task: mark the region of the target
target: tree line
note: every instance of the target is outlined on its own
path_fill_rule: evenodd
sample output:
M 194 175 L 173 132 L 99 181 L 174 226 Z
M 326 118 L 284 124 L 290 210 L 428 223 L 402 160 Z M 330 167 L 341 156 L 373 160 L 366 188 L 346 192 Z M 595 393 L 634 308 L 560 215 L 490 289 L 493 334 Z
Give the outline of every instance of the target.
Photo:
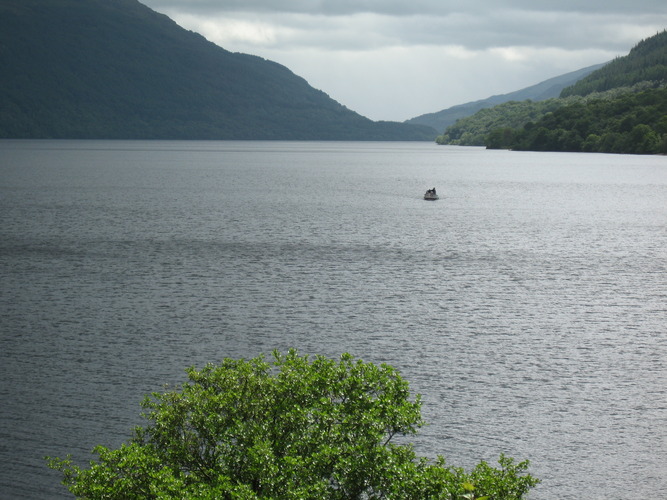
M 553 99 L 537 102 L 526 101 L 505 103 L 460 120 L 437 138 L 436 143 L 472 146 L 485 146 L 490 149 L 504 149 L 546 151 L 591 152 L 637 154 L 667 154 L 667 87 L 643 90 L 649 83 L 641 83 L 630 89 L 615 89 L 606 93 L 594 94 L 584 97 L 573 96 L 563 99 Z
M 501 127 L 491 130 L 485 138 L 486 147 L 492 149 L 504 148 L 517 150 L 643 154 L 667 154 L 667 89 L 663 88 L 625 95 L 616 99 L 574 103 L 557 109 L 545 115 L 535 122 L 530 121 L 520 128 Z

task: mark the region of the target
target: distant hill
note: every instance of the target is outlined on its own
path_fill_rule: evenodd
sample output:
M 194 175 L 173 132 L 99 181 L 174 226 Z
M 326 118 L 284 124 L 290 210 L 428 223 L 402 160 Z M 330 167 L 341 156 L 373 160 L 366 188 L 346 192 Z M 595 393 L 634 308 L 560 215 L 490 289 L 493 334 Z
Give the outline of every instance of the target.
M 512 101 L 522 101 L 527 100 L 540 101 L 552 98 L 558 97 L 563 89 L 569 86 L 605 65 L 604 63 L 585 68 L 549 79 L 532 86 L 506 94 L 492 96 L 488 98 L 455 106 L 433 113 L 425 114 L 408 120 L 404 123 L 427 125 L 439 131 L 443 131 L 449 126 L 455 123 L 458 119 L 470 116 L 482 109 L 490 108 L 499 104 Z
M 134 0 L 0 0 L 0 137 L 7 138 L 194 139 L 397 140 L 433 140 L 438 133 L 427 126 L 390 122 L 374 122 L 346 108 L 281 65 L 255 56 L 228 52 Z
M 637 44 L 626 56 L 618 58 L 561 92 L 561 97 L 538 102 L 530 101 L 510 102 L 479 111 L 472 116 L 459 120 L 435 140 L 438 144 L 484 145 L 488 148 L 501 148 L 517 150 L 577 152 L 595 152 L 633 154 L 667 154 L 667 30 Z

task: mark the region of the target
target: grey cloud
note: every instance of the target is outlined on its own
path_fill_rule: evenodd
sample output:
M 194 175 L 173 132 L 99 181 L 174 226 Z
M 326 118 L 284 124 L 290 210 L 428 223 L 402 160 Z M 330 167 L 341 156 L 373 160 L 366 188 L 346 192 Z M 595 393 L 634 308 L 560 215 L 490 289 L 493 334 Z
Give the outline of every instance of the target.
M 586 2 L 571 0 L 550 1 L 528 0 L 471 0 L 467 2 L 440 0 L 295 0 L 279 2 L 271 0 L 143 0 L 150 6 L 175 17 L 182 14 L 199 17 L 202 21 L 215 18 L 265 24 L 279 28 L 279 34 L 270 40 L 273 46 L 296 47 L 317 47 L 335 50 L 364 50 L 380 46 L 457 45 L 472 50 L 482 50 L 494 47 L 522 46 L 537 47 L 559 47 L 566 50 L 587 49 L 625 50 L 643 37 L 652 35 L 667 25 L 667 1 L 641 1 L 641 9 L 631 2 L 613 0 Z M 643 27 L 640 34 L 632 26 Z
M 588 15 L 580 13 L 551 13 L 547 15 L 528 11 L 511 11 L 485 16 L 475 16 L 464 13 L 455 13 L 439 16 L 416 15 L 401 18 L 371 14 L 359 14 L 346 17 L 279 13 L 269 13 L 257 18 L 230 13 L 224 19 L 253 23 L 258 22 L 276 28 L 276 36 L 271 39 L 270 46 L 291 49 L 302 47 L 335 50 L 350 50 L 361 51 L 380 47 L 441 46 L 460 46 L 470 50 L 484 50 L 495 47 L 548 47 L 566 50 L 597 49 L 625 52 L 643 37 L 649 36 L 660 30 L 661 26 L 654 16 L 638 17 L 615 15 Z M 641 33 L 636 32 L 635 26 L 641 27 Z M 667 14 L 662 19 L 667 26 Z
M 476 15 L 484 15 L 506 11 L 558 12 L 606 14 L 634 14 L 642 12 L 658 12 L 667 13 L 667 3 L 662 0 L 641 0 L 637 3 L 624 0 L 471 0 L 464 2 L 457 0 L 285 0 L 280 1 L 272 0 L 147 0 L 145 3 L 159 9 L 177 9 L 192 12 L 219 14 L 223 12 L 281 12 L 330 15 L 348 15 L 364 13 L 370 13 L 393 16 L 418 15 L 444 15 L 455 12 L 464 12 Z
M 352 109 L 375 119 L 402 119 L 495 94 L 509 92 L 570 71 L 609 60 L 615 56 L 625 54 L 640 40 L 667 28 L 667 2 L 663 0 L 594 0 L 366 0 L 139 0 L 150 7 L 167 15 L 183 26 L 198 32 L 228 50 L 255 54 L 280 62 Z

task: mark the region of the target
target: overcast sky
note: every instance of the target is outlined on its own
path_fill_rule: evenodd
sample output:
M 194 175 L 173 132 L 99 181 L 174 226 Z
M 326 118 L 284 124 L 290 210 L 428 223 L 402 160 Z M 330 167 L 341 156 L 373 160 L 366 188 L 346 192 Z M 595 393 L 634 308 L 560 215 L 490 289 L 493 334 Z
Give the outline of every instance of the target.
M 404 120 L 459 104 L 521 89 L 553 77 L 626 54 L 637 42 L 667 28 L 667 0 L 248 0 L 139 0 L 153 9 L 167 15 L 183 27 L 199 33 L 227 50 L 257 55 L 282 64 L 347 107 L 374 120 Z

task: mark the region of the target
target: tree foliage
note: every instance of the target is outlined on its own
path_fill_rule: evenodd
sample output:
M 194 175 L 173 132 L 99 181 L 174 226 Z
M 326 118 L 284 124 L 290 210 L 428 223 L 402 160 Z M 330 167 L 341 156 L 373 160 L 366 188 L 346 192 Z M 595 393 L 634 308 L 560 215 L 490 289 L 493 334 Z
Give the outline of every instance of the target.
M 530 100 L 522 101 L 512 101 L 481 110 L 469 117 L 460 119 L 453 125 L 447 128 L 443 134 L 437 137 L 436 142 L 442 145 L 446 144 L 468 146 L 482 146 L 486 145 L 488 135 L 494 131 L 508 129 L 514 130 L 521 127 L 529 122 L 537 120 L 546 114 L 566 105 L 574 99 L 566 100 L 554 98 L 535 102 Z
M 260 357 L 249 360 L 225 360 L 219 365 L 208 365 L 201 370 L 187 369 L 189 382 L 177 389 L 148 396 L 142 403 L 147 426 L 136 428 L 131 441 L 114 450 L 99 446 L 94 450 L 98 457 L 83 469 L 67 459 L 49 459 L 49 466 L 63 472 L 63 482 L 78 498 L 109 499 L 187 498 L 198 499 L 303 499 L 312 498 L 345 499 L 377 498 L 520 499 L 539 482 L 527 473 L 528 461 L 517 463 L 501 454 L 498 469 L 482 462 L 470 472 L 446 465 L 442 456 L 433 462 L 416 455 L 411 445 L 393 443 L 394 436 L 415 434 L 422 423 L 420 397 L 410 398 L 408 384 L 393 367 L 357 361 L 346 353 L 337 361 L 320 356 L 311 358 L 290 350 L 285 356 L 275 352 L 272 363 Z
M 551 151 L 574 151 L 635 154 L 650 154 L 667 153 L 667 89 L 657 89 L 636 93 L 627 93 L 612 100 L 593 100 L 562 107 L 534 123 L 530 123 L 521 129 L 514 130 L 508 143 L 502 146 L 518 150 Z

